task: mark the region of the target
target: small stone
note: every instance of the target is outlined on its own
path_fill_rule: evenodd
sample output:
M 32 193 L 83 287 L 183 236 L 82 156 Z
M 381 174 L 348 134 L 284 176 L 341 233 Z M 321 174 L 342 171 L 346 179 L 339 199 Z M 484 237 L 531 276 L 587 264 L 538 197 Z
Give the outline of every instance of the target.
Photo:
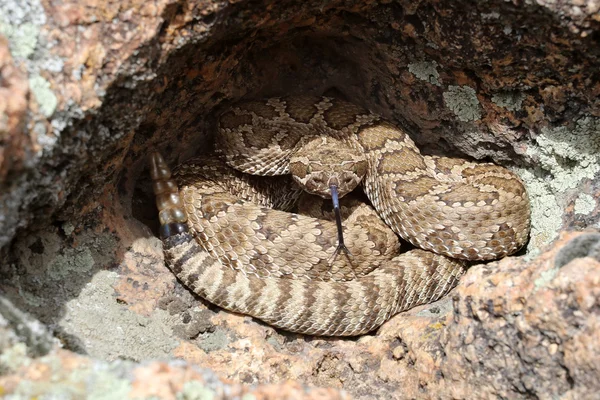
M 392 350 L 392 354 L 395 359 L 400 360 L 404 358 L 406 354 L 406 350 L 404 346 L 403 345 L 399 345 Z

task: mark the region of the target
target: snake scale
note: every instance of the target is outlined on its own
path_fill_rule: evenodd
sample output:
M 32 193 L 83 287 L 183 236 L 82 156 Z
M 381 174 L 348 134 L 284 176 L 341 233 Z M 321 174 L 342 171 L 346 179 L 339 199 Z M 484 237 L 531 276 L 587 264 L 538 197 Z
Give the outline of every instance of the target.
M 297 96 L 247 102 L 232 107 L 220 115 L 217 142 L 220 157 L 200 157 L 178 166 L 173 175 L 158 152 L 151 157 L 151 173 L 157 200 L 166 262 L 178 278 L 198 295 L 225 309 L 252 316 L 278 328 L 311 335 L 350 336 L 372 331 L 398 312 L 438 299 L 453 288 L 464 271 L 466 260 L 491 260 L 514 253 L 525 243 L 529 231 L 530 213 L 528 196 L 520 179 L 507 169 L 489 163 L 475 163 L 460 159 L 422 155 L 406 132 L 361 107 L 345 101 L 324 97 Z M 369 206 L 345 197 L 343 230 L 351 256 L 332 257 L 336 251 L 336 224 L 328 217 L 296 212 L 303 190 L 326 197 L 315 186 L 331 185 L 332 173 L 342 196 L 362 181 L 362 188 L 376 212 Z M 396 234 L 419 248 L 400 254 Z M 293 173 L 294 181 L 285 174 Z

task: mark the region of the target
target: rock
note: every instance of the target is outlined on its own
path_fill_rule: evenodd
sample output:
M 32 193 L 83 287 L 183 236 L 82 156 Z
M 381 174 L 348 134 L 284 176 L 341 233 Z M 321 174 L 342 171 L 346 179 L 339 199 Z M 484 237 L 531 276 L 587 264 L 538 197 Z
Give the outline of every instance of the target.
M 600 374 L 600 351 L 593 344 L 600 340 L 598 307 L 600 303 L 600 261 L 584 254 L 563 265 L 559 261 L 561 253 L 589 235 L 563 235 L 555 247 L 531 263 L 503 261 L 472 269 L 456 292 L 453 320 L 440 340 L 447 358 L 442 362 L 441 371 L 446 381 L 442 387 L 454 386 L 449 382 L 461 383 L 455 387 L 458 397 L 468 397 L 470 393 L 477 393 L 484 397 L 535 397 L 590 398 L 600 390 L 597 378 Z M 465 387 L 464 382 L 471 382 L 470 388 Z
M 2 82 L 0 89 L 0 112 L 3 117 L 0 121 L 0 162 L 0 182 L 6 184 L 8 175 L 10 171 L 18 172 L 22 166 L 26 151 L 30 151 L 31 141 L 23 132 L 25 127 L 24 123 L 28 106 L 28 99 L 29 91 L 26 73 L 15 65 L 11 56 L 6 39 L 0 37 L 0 78 Z
M 176 398 L 252 394 L 256 397 L 324 398 L 496 398 L 589 398 L 599 392 L 598 337 L 600 152 L 599 5 L 592 1 L 518 3 L 491 0 L 481 2 L 335 1 L 209 1 L 101 2 L 4 0 L 0 6 L 0 74 L 0 292 L 3 296 L 0 323 L 1 393 L 28 396 L 81 390 L 82 379 L 101 394 Z M 278 331 L 248 317 L 224 312 L 187 292 L 165 268 L 147 169 L 147 154 L 158 148 L 173 165 L 209 148 L 216 115 L 236 100 L 292 93 L 328 94 L 348 98 L 405 127 L 425 152 L 492 160 L 514 169 L 525 180 L 533 206 L 531 242 L 521 254 L 495 262 L 472 266 L 455 291 L 439 302 L 396 316 L 375 333 L 352 339 L 314 338 Z M 10 320 L 41 328 L 21 331 Z M 161 363 L 148 361 L 156 358 L 185 360 Z
M 38 359 L 19 371 L 22 375 L 0 376 L 0 393 L 29 398 L 43 397 L 50 395 L 61 398 L 93 398 L 98 397 L 110 399 L 140 398 L 179 399 L 209 399 L 222 400 L 235 398 L 254 399 L 271 399 L 275 398 L 317 400 L 325 399 L 342 400 L 351 398 L 346 394 L 333 389 L 311 388 L 292 382 L 276 385 L 261 385 L 250 388 L 221 379 L 211 371 L 188 365 L 176 361 L 162 362 L 157 361 L 140 364 L 122 360 L 109 363 L 92 359 L 59 349 L 50 355 Z
M 47 327 L 29 315 L 16 308 L 7 298 L 0 297 L 0 375 L 12 372 L 14 366 L 23 363 L 30 357 L 37 357 L 45 355 L 52 350 L 55 340 L 50 333 Z

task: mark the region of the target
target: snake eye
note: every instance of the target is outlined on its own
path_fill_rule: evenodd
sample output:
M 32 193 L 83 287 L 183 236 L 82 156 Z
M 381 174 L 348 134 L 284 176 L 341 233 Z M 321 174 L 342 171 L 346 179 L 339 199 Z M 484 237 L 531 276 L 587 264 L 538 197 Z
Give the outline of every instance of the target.
M 306 173 L 309 174 L 312 172 L 312 168 L 309 164 L 306 168 Z

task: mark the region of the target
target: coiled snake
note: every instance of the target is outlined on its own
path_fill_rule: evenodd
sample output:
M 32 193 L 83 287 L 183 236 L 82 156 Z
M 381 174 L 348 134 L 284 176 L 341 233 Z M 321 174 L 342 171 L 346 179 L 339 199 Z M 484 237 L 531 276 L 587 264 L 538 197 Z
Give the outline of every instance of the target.
M 220 116 L 217 146 L 222 156 L 197 158 L 178 167 L 172 176 L 160 154 L 153 155 L 151 164 L 166 260 L 172 271 L 194 292 L 222 308 L 253 316 L 284 330 L 316 335 L 347 336 L 369 332 L 400 311 L 438 299 L 453 287 L 464 270 L 464 260 L 489 260 L 512 254 L 525 243 L 529 229 L 530 212 L 528 198 L 520 178 L 506 169 L 492 164 L 475 163 L 464 160 L 421 155 L 412 140 L 402 130 L 354 104 L 326 97 L 299 96 L 248 102 L 233 107 Z M 342 196 L 358 184 L 363 173 L 362 187 L 378 215 L 368 206 L 349 199 L 344 211 L 344 236 L 351 256 L 339 255 L 332 259 L 337 247 L 336 224 L 330 219 L 288 212 L 296 206 L 304 185 L 304 190 L 325 196 L 333 182 Z M 419 248 L 400 254 L 397 239 L 389 229 Z M 296 183 L 284 175 L 293 172 Z

